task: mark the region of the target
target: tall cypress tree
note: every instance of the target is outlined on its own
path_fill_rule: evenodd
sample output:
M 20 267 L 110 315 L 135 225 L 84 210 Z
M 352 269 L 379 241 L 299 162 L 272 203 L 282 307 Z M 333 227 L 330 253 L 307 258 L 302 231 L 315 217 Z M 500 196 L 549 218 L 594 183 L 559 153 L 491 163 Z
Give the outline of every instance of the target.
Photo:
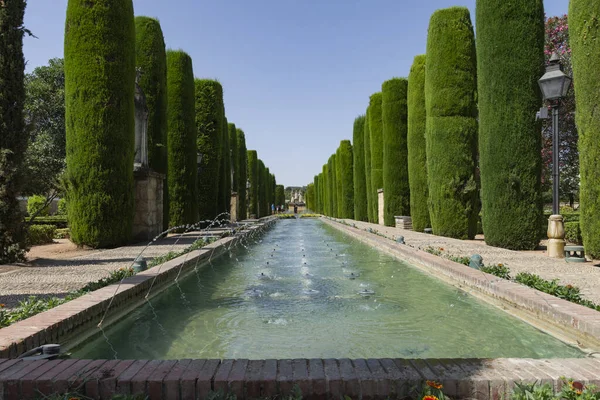
M 371 157 L 371 176 L 373 215 L 373 222 L 379 223 L 378 194 L 378 190 L 383 188 L 383 132 L 382 109 L 382 94 L 379 92 L 371 95 L 368 114 L 369 118 L 370 139 Z
M 198 151 L 202 158 L 198 170 L 198 203 L 200 220 L 212 220 L 220 213 L 218 196 L 221 135 L 223 92 L 221 84 L 217 80 L 201 79 L 195 79 L 195 120 L 197 136 L 196 140 Z
M 410 215 L 410 191 L 408 174 L 407 125 L 408 112 L 407 107 L 408 80 L 403 78 L 394 78 L 382 83 L 382 111 L 383 133 L 383 183 L 385 199 L 384 210 L 384 222 L 386 226 L 395 226 L 395 216 L 404 215 Z
M 354 219 L 361 221 L 368 221 L 367 206 L 366 178 L 365 175 L 365 159 L 364 136 L 364 132 L 365 116 L 359 116 L 354 120 L 353 135 L 353 170 L 354 202 Z
M 534 250 L 540 242 L 540 227 L 543 223 L 543 204 L 541 194 L 541 172 L 542 168 L 540 123 L 536 121 L 535 115 L 542 101 L 541 94 L 537 80 L 543 75 L 545 30 L 543 0 L 517 0 L 509 2 L 498 2 L 491 0 L 477 0 L 476 5 L 479 127 L 479 158 L 481 185 L 482 219 L 486 244 L 516 250 Z M 499 58 L 510 62 L 498 62 Z
M 24 260 L 26 247 L 22 213 L 20 212 L 17 198 L 21 185 L 19 170 L 27 145 L 23 110 L 25 101 L 24 77 L 25 63 L 23 53 L 23 21 L 26 4 L 25 0 L 9 0 L 0 7 L 0 83 L 0 140 L 0 264 L 11 263 Z
M 428 192 L 426 146 L 425 134 L 426 128 L 425 83 L 425 71 L 426 55 L 415 56 L 408 80 L 408 136 L 407 140 L 408 158 L 408 167 L 410 190 L 410 207 L 413 231 L 420 232 L 431 226 L 428 205 Z
M 168 126 L 168 158 L 169 170 L 168 179 L 170 202 L 170 226 L 177 226 L 196 222 L 198 217 L 197 144 L 195 84 L 194 79 L 192 61 L 189 55 L 182 51 L 168 50 L 167 54 Z
M 335 208 L 334 203 L 335 205 L 336 198 L 335 194 L 336 190 L 334 174 L 333 155 L 328 160 L 327 166 L 328 186 L 327 191 L 328 189 L 328 216 L 335 217 Z
M 135 133 L 134 110 L 135 67 L 135 26 L 132 0 L 100 0 L 93 2 L 82 0 L 69 0 L 67 8 L 65 40 L 65 113 L 67 157 L 67 190 L 66 195 L 71 239 L 75 244 L 96 247 L 105 247 L 123 245 L 131 239 L 134 213 L 134 185 L 133 170 Z M 11 1 L 7 5 L 13 16 L 18 18 L 18 10 L 12 10 Z
M 372 182 L 371 171 L 371 148 L 369 118 L 368 113 L 369 115 L 368 108 L 365 116 L 364 131 L 364 143 L 365 165 L 366 190 L 367 206 L 367 211 L 368 221 L 372 223 L 375 221 L 374 214 L 374 208 Z
M 259 218 L 259 201 L 258 203 L 259 191 L 258 186 L 259 182 L 259 178 L 258 163 L 257 152 L 254 150 L 247 150 L 247 164 L 248 166 L 247 171 L 250 188 L 248 209 L 249 214 L 255 218 Z
M 238 183 L 239 213 L 240 220 L 243 220 L 247 218 L 247 211 L 248 207 L 247 200 L 247 193 L 248 165 L 248 159 L 244 132 L 238 128 L 237 130 L 237 140 L 238 160 L 239 166 Z
M 267 203 L 266 196 L 267 192 L 266 181 L 266 168 L 264 162 L 258 158 L 258 209 L 258 213 L 259 217 L 263 217 L 267 215 L 266 210 L 266 201 Z
M 284 186 L 282 185 L 277 185 L 276 188 L 276 204 L 282 206 L 285 204 L 285 193 Z
M 341 163 L 340 161 L 341 157 L 340 152 L 342 147 L 338 147 L 335 154 L 336 164 L 335 169 L 336 179 L 336 196 L 337 202 L 336 200 L 337 218 L 343 218 L 343 191 L 342 180 Z
M 340 144 L 339 155 L 337 158 L 338 167 L 341 183 L 339 184 L 341 187 L 341 203 L 340 218 L 354 219 L 354 185 L 353 148 L 351 142 L 348 140 L 342 140 Z
M 316 213 L 319 213 L 320 207 L 320 196 L 319 189 L 320 191 L 319 184 L 319 176 L 315 175 L 313 179 L 315 191 L 315 207 L 313 211 Z
M 337 165 L 337 161 L 335 153 L 331 156 L 332 164 L 331 162 L 332 192 L 332 216 L 335 218 L 339 218 L 339 213 L 338 192 L 338 188 Z
M 321 180 L 323 183 L 322 182 L 323 202 L 322 213 L 327 216 L 330 216 L 329 211 L 329 183 L 328 168 L 328 164 L 324 164 L 322 168 L 322 176 Z
M 464 7 L 453 7 L 434 12 L 430 21 L 427 43 L 427 56 L 425 86 L 426 102 L 426 133 L 430 215 L 434 234 L 463 239 L 472 239 L 476 234 L 478 214 L 478 184 L 476 178 L 477 140 L 477 82 L 475 40 L 469 10 Z
M 141 73 L 139 85 L 145 94 L 148 112 L 147 126 L 148 154 L 148 164 L 153 170 L 166 176 L 167 172 L 167 77 L 166 52 L 163 34 L 160 24 L 156 19 L 138 15 L 135 19 L 136 45 L 136 68 L 140 69 Z M 168 186 L 166 178 L 163 184 L 163 225 L 164 229 L 168 228 L 169 218 L 169 209 Z
M 232 187 L 231 191 L 239 194 L 238 190 L 239 186 L 239 153 L 237 147 L 237 131 L 236 127 L 234 123 L 230 123 L 228 126 L 229 130 L 229 144 L 231 157 L 232 179 L 231 183 Z M 239 200 L 238 205 L 239 207 Z
M 221 160 L 219 177 L 220 181 L 219 186 L 219 213 L 230 213 L 231 187 L 231 156 L 229 146 L 228 122 L 226 117 L 224 116 L 221 134 L 221 141 L 220 156 Z
M 598 179 L 600 175 L 600 115 L 598 111 L 598 106 L 600 90 L 600 75 L 598 67 L 600 63 L 600 48 L 598 44 L 600 37 L 600 4 L 593 0 L 571 0 L 569 7 L 569 19 L 570 43 L 572 50 L 573 76 L 577 111 L 576 119 L 579 136 L 579 151 L 581 180 L 580 189 L 581 216 L 580 223 L 586 253 L 595 259 L 600 258 L 600 183 Z

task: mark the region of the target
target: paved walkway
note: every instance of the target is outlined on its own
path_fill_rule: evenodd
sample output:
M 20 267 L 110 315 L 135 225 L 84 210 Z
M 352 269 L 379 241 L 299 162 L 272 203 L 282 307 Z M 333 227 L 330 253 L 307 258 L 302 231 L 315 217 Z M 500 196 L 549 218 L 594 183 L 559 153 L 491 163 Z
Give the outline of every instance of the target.
M 436 248 L 443 248 L 443 255 L 464 256 L 470 256 L 475 253 L 480 254 L 487 265 L 501 263 L 509 268 L 513 277 L 520 272 L 527 272 L 536 274 L 547 280 L 558 279 L 563 284 L 571 284 L 580 288 L 583 296 L 588 299 L 600 304 L 600 267 L 597 262 L 575 263 L 568 263 L 563 260 L 553 259 L 546 256 L 544 251 L 513 251 L 486 245 L 483 240 L 461 240 L 432 235 L 369 223 L 351 220 L 342 220 L 349 224 L 355 224 L 359 228 L 365 230 L 370 228 L 394 240 L 399 236 L 404 236 L 406 244 L 417 248 L 424 249 L 430 246 Z
M 70 292 L 79 289 L 88 283 L 108 276 L 110 272 L 122 268 L 129 268 L 135 259 L 148 243 L 146 243 L 106 250 L 96 250 L 90 251 L 71 249 L 65 253 L 58 250 L 52 251 L 52 246 L 59 247 L 68 247 L 67 240 L 57 240 L 58 244 L 40 246 L 33 252 L 36 256 L 30 263 L 23 265 L 8 265 L 0 266 L 0 303 L 5 304 L 8 309 L 17 305 L 19 301 L 33 295 L 45 297 L 57 296 L 63 297 Z M 158 241 L 144 251 L 143 256 L 147 261 L 171 251 L 180 251 L 191 245 L 198 237 L 198 233 L 185 234 L 180 240 L 180 235 L 175 235 Z M 227 229 L 216 229 L 203 233 L 207 235 L 222 233 Z

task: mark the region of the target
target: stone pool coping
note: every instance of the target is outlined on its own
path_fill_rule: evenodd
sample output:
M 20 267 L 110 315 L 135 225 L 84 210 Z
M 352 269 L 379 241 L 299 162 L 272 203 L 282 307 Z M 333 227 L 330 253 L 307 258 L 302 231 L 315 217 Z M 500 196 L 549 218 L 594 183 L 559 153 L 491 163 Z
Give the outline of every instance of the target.
M 517 283 L 503 279 L 429 253 L 353 227 L 328 218 L 320 218 L 326 224 L 390 255 L 407 262 L 414 266 L 439 279 L 443 280 L 503 309 L 541 329 L 545 330 L 561 339 L 576 343 L 585 348 L 600 349 L 600 312 L 547 294 Z
M 129 311 L 139 306 L 152 284 L 151 298 L 170 286 L 178 273 L 182 277 L 193 271 L 195 266 L 201 266 L 224 253 L 242 238 L 272 225 L 276 219 L 266 218 L 255 224 L 248 226 L 234 236 L 222 238 L 204 247 L 181 256 L 125 279 L 117 290 L 118 284 L 113 284 L 87 294 L 56 307 L 0 329 L 0 358 L 12 359 L 29 350 L 44 344 L 57 343 L 76 343 L 97 332 L 96 326 L 104 314 L 113 296 L 115 296 L 103 325 L 107 326 Z
M 54 393 L 74 392 L 95 399 L 111 399 L 114 394 L 147 394 L 150 399 L 189 400 L 206 398 L 211 391 L 234 395 L 239 399 L 263 398 L 290 394 L 296 385 L 300 389 L 303 399 L 339 399 L 345 395 L 355 399 L 383 399 L 414 395 L 414 390 L 423 386 L 426 380 L 433 380 L 443 384 L 444 393 L 454 399 L 477 399 L 482 400 L 507 398 L 516 383 L 549 383 L 557 392 L 562 385 L 561 376 L 574 377 L 582 383 L 599 385 L 600 381 L 600 360 L 587 358 L 541 360 L 525 359 L 338 359 L 250 360 L 81 360 L 73 359 L 46 361 L 29 361 L 0 359 L 0 399 L 13 400 L 27 400 Z

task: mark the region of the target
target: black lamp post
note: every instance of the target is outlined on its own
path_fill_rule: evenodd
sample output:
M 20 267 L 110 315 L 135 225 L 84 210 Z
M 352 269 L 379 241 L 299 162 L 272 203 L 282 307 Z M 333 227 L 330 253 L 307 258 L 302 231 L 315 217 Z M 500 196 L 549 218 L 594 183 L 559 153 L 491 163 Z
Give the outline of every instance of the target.
M 553 215 L 559 215 L 559 204 L 560 200 L 559 193 L 559 111 L 561 98 L 566 96 L 573 79 L 563 72 L 561 63 L 557 54 L 553 52 L 545 73 L 539 81 L 539 85 L 541 89 L 544 99 L 550 102 L 552 110 L 553 154 L 553 206 L 552 211 Z

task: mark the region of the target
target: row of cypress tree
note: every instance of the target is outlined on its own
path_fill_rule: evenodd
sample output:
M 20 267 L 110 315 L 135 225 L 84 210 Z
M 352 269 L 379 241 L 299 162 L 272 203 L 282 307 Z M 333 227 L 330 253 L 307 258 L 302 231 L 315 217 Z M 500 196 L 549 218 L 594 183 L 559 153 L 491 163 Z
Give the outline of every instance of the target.
M 542 0 L 520 0 L 499 3 L 492 0 L 476 0 L 478 29 L 476 41 L 469 11 L 466 7 L 452 7 L 434 12 L 430 19 L 426 54 L 415 57 L 408 79 L 394 78 L 383 83 L 381 91 L 370 96 L 367 113 L 355 119 L 353 133 L 353 147 L 348 143 L 353 152 L 352 168 L 341 162 L 342 144 L 314 180 L 314 210 L 328 216 L 378 222 L 379 217 L 377 189 L 384 189 L 384 224 L 393 227 L 395 215 L 410 215 L 416 232 L 431 226 L 435 234 L 464 239 L 475 237 L 480 214 L 487 244 L 516 250 L 536 248 L 543 233 L 543 208 L 541 192 L 541 130 L 534 113 L 543 103 L 537 82 L 544 70 L 544 13 Z M 582 231 L 586 245 L 593 254 L 600 254 L 600 202 L 597 161 L 599 123 L 591 110 L 597 104 L 598 83 L 593 70 L 600 60 L 600 50 L 593 44 L 600 31 L 597 24 L 590 28 L 589 23 L 600 11 L 590 0 L 571 0 L 571 32 L 580 135 Z M 345 203 L 343 173 L 353 174 L 353 202 L 350 213 Z M 341 167 L 338 174 L 331 174 L 337 165 Z
M 134 17 L 132 0 L 99 0 L 92 3 L 82 0 L 68 0 L 65 39 L 65 73 L 67 152 L 67 198 L 69 223 L 72 239 L 76 244 L 97 247 L 117 246 L 128 242 L 131 238 L 134 210 L 134 185 L 133 168 L 134 146 L 134 91 L 137 68 L 141 73 L 139 84 L 147 99 L 149 165 L 155 171 L 167 175 L 164 187 L 164 227 L 185 225 L 213 219 L 219 215 L 230 211 L 231 192 L 238 192 L 238 219 L 247 218 L 246 192 L 248 175 L 265 190 L 272 188 L 270 198 L 258 197 L 264 202 L 275 200 L 275 179 L 273 175 L 256 176 L 246 170 L 250 164 L 244 132 L 226 119 L 222 85 L 216 80 L 194 79 L 192 58 L 182 50 L 166 50 L 162 30 L 158 21 L 147 17 Z M 263 213 L 267 206 L 261 204 Z

